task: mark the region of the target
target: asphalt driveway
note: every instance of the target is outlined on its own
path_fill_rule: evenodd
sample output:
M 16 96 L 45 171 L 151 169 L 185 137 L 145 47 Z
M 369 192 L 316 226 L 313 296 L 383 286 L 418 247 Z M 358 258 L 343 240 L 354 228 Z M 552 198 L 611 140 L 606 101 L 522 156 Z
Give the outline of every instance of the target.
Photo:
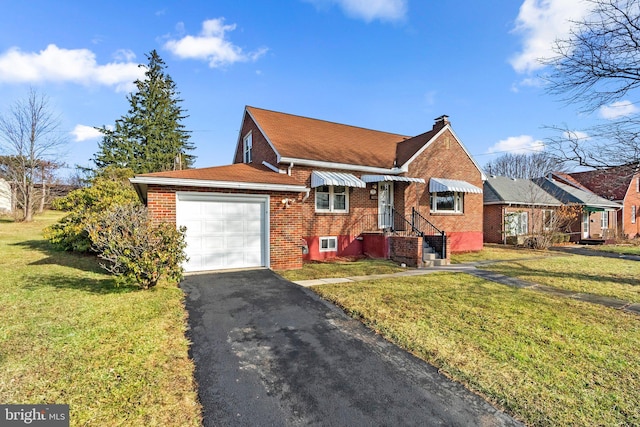
M 319 425 L 328 426 L 400 425 L 493 426 L 519 425 L 518 423 L 477 396 L 439 374 L 436 369 L 389 343 L 310 291 L 283 279 L 268 269 L 238 272 L 187 276 L 181 285 L 185 292 L 189 319 L 192 356 L 195 362 L 200 401 L 203 405 L 205 426 Z

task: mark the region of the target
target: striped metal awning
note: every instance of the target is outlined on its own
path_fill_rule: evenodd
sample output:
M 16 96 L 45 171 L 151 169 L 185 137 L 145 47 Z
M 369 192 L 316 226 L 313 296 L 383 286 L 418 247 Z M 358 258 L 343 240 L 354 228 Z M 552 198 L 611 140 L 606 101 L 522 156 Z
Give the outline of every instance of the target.
M 462 180 L 458 180 L 439 178 L 431 178 L 429 184 L 429 192 L 453 192 L 476 193 L 483 193 L 482 189 L 475 186 L 467 182 Z
M 311 187 L 314 188 L 327 185 L 363 188 L 366 188 L 366 183 L 352 174 L 335 172 L 313 171 L 311 175 Z
M 386 182 L 390 181 L 401 182 L 410 182 L 425 183 L 425 180 L 421 178 L 417 178 L 401 176 L 387 175 L 364 175 L 360 178 L 366 183 L 379 182 Z

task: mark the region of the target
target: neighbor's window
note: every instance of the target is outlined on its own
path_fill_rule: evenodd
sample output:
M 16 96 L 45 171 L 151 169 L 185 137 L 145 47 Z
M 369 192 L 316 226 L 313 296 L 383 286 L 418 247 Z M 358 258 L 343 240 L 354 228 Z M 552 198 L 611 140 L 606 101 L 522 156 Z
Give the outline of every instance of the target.
M 348 194 L 347 187 L 341 186 L 321 186 L 316 188 L 315 192 L 316 202 L 316 211 L 321 212 L 348 212 Z
M 514 212 L 506 214 L 505 226 L 506 230 L 506 234 L 509 236 L 524 235 L 528 234 L 528 212 Z
M 545 231 L 552 230 L 554 227 L 553 222 L 554 224 L 554 211 L 552 210 L 543 210 L 543 219 L 544 229 Z
M 243 139 L 243 162 L 246 163 L 251 163 L 252 161 L 252 134 L 250 131 Z
M 631 208 L 631 223 L 635 224 L 636 222 L 637 212 L 637 208 L 634 204 Z
M 608 229 L 609 223 L 609 216 L 607 211 L 603 211 L 602 213 L 601 211 L 601 229 Z
M 320 246 L 319 251 L 322 252 L 336 252 L 337 250 L 337 237 L 333 236 L 331 237 L 320 237 L 319 242 L 320 240 Z
M 431 194 L 431 212 L 444 212 L 461 213 L 465 210 L 463 209 L 464 193 L 460 192 L 435 192 Z

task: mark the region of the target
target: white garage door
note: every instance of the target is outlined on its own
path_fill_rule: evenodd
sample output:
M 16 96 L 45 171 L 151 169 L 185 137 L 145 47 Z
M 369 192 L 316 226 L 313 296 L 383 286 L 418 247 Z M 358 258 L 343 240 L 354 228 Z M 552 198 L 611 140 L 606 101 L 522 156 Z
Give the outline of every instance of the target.
M 267 226 L 269 205 L 267 196 L 249 196 L 215 195 L 204 193 L 177 193 L 176 222 L 178 226 L 186 226 L 186 252 L 189 260 L 184 267 L 186 271 L 197 271 L 268 266 L 268 249 Z

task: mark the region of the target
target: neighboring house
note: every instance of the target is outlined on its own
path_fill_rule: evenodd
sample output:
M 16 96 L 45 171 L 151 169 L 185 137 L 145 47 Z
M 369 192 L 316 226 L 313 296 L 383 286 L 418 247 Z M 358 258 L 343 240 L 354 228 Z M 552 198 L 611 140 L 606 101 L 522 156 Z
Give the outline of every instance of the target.
M 625 165 L 601 170 L 597 170 L 565 174 L 556 174 L 559 179 L 567 178 L 567 183 L 585 188 L 604 198 L 617 202 L 624 207 L 617 213 L 617 225 L 622 236 L 632 238 L 640 236 L 640 173 L 637 165 Z
M 0 178 L 0 213 L 6 213 L 12 211 L 12 194 L 11 185 L 4 179 Z
M 552 196 L 530 179 L 515 179 L 498 176 L 490 176 L 484 183 L 483 197 L 484 201 L 484 243 L 514 243 L 523 244 L 521 238 L 539 232 L 543 232 L 553 227 L 555 210 L 564 204 Z
M 552 173 L 549 177 L 533 180 L 548 193 L 566 205 L 578 205 L 582 207 L 581 217 L 571 224 L 572 241 L 588 242 L 593 241 L 603 241 L 614 238 L 617 227 L 617 211 L 623 207 L 619 204 L 599 196 L 585 188 L 580 188 L 570 184 L 556 173 Z
M 217 167 L 137 175 L 131 181 L 155 219 L 187 226 L 187 255 L 191 258 L 186 267 L 190 271 L 263 266 L 276 269 L 299 268 L 304 260 L 321 260 L 329 257 L 367 255 L 383 257 L 406 256 L 410 259 L 422 258 L 422 241 L 418 246 L 416 237 L 396 238 L 400 230 L 406 235 L 424 233 L 429 242 L 446 256 L 451 252 L 482 249 L 482 171 L 453 131 L 446 115 L 437 119 L 431 130 L 415 137 L 404 136 L 246 106 L 232 165 Z M 446 236 L 446 244 L 442 245 L 442 235 Z

